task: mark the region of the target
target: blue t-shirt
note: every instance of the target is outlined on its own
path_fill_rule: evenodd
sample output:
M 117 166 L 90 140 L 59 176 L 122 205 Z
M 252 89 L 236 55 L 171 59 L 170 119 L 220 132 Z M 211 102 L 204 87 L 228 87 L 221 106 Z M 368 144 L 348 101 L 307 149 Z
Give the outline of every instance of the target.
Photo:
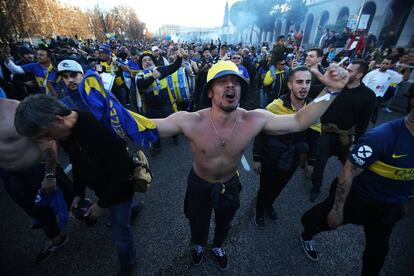
M 365 170 L 354 179 L 351 192 L 358 197 L 369 201 L 380 202 L 402 205 L 406 203 L 414 185 L 414 137 L 409 131 L 406 126 L 403 118 L 385 123 L 373 129 L 368 130 L 360 139 L 350 152 L 349 159 L 354 166 Z
M 40 89 L 41 92 L 46 95 L 51 95 L 51 94 L 46 85 L 47 82 L 51 82 L 54 87 L 57 91 L 56 87 L 57 73 L 53 66 L 51 64 L 48 68 L 44 68 L 40 63 L 30 63 L 28 64 L 21 65 L 22 69 L 26 72 L 29 72 L 33 74 L 36 80 L 37 84 Z

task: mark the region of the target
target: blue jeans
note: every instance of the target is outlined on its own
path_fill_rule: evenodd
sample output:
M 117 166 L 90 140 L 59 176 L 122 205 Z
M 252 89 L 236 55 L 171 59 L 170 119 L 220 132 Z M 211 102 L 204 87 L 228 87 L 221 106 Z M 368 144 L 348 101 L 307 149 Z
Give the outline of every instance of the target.
M 134 242 L 130 225 L 131 207 L 132 203 L 132 199 L 128 201 L 118 204 L 112 205 L 110 208 L 110 214 L 112 234 L 112 240 L 117 248 L 118 256 L 120 263 L 121 269 L 126 267 L 135 263 L 136 252 L 134 248 Z

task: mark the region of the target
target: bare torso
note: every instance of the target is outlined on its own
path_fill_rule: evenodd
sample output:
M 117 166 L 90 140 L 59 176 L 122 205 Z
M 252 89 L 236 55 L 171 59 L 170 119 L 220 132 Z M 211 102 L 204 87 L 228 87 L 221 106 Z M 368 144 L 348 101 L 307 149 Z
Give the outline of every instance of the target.
M 228 126 L 222 127 L 216 125 L 217 132 L 213 126 L 210 118 L 210 109 L 205 109 L 198 112 L 187 114 L 186 123 L 182 127 L 183 134 L 188 138 L 193 156 L 193 167 L 197 175 L 201 178 L 210 183 L 225 182 L 235 175 L 242 155 L 249 143 L 263 127 L 263 123 L 256 119 L 255 112 L 248 112 L 243 109 L 238 109 L 237 114 L 237 123 L 233 129 L 234 119 Z M 224 138 L 226 145 L 221 144 Z
M 41 152 L 39 147 L 33 140 L 20 136 L 17 132 L 14 126 L 14 119 L 15 113 L 18 103 L 17 101 L 9 100 L 0 100 L 0 168 L 7 171 L 17 171 L 28 168 L 38 163 L 41 158 Z

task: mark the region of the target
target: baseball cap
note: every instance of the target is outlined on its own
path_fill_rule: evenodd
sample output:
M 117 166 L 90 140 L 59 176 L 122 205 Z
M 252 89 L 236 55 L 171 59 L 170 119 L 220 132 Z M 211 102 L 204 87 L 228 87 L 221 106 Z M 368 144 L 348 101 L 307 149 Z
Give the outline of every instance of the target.
M 77 62 L 73 60 L 62 60 L 58 65 L 58 74 L 64 72 L 78 72 L 83 74 L 84 72 L 82 66 Z
M 213 80 L 229 75 L 233 75 L 239 77 L 242 88 L 242 92 L 243 92 L 247 93 L 248 89 L 248 84 L 247 82 L 240 73 L 238 69 L 237 65 L 230 61 L 219 61 L 210 68 L 208 72 L 207 77 L 206 87 L 211 84 Z
M 112 50 L 109 44 L 101 44 L 99 48 L 99 51 L 107 55 L 111 55 L 112 51 Z
M 24 46 L 23 46 L 19 48 L 19 54 L 22 56 L 28 54 L 33 54 L 33 53 L 32 49 Z
M 160 50 L 158 46 L 152 46 L 151 49 L 152 52 L 159 50 Z

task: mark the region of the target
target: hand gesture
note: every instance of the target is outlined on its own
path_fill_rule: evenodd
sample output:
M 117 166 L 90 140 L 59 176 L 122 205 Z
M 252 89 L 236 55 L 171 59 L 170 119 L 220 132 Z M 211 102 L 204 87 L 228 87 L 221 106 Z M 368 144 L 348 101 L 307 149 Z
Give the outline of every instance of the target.
M 312 73 L 331 91 L 336 91 L 334 92 L 340 91 L 345 87 L 349 80 L 349 73 L 343 68 L 335 64 L 331 64 L 323 76 L 317 69 L 313 68 L 311 70 Z
M 336 210 L 332 209 L 329 213 L 327 217 L 327 222 L 329 226 L 330 227 L 334 229 L 338 227 L 343 224 L 343 210 Z

